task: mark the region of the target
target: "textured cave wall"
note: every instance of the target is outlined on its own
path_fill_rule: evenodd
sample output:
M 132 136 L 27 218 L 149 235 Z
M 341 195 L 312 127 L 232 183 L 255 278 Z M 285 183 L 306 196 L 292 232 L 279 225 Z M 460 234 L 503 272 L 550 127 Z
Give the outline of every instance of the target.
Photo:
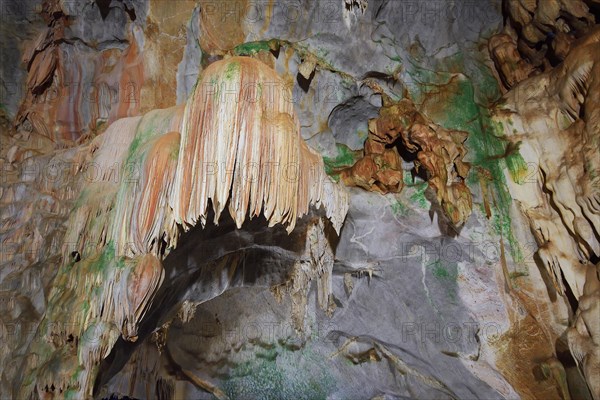
M 544 246 L 521 196 L 545 191 L 535 174 L 540 164 L 546 171 L 562 161 L 538 158 L 547 142 L 543 135 L 533 144 L 542 150 L 522 153 L 521 180 L 506 171 L 520 161 L 501 157 L 509 150 L 491 111 L 503 93 L 528 76 L 550 71 L 567 56 L 566 44 L 587 32 L 595 17 L 571 6 L 554 26 L 546 21 L 548 9 L 521 11 L 534 2 L 487 2 L 335 1 L 120 1 L 59 1 L 3 3 L 2 80 L 2 261 L 2 338 L 0 397 L 15 397 L 21 387 L 35 387 L 40 396 L 68 396 L 61 384 L 73 378 L 50 372 L 77 362 L 68 356 L 78 345 L 67 334 L 77 322 L 49 316 L 60 314 L 61 301 L 48 304 L 57 270 L 85 253 L 64 232 L 85 186 L 99 182 L 88 154 L 110 126 L 126 131 L 126 117 L 158 118 L 166 125 L 171 111 L 147 112 L 186 103 L 200 72 L 218 59 L 233 55 L 252 56 L 273 67 L 288 86 L 304 140 L 324 157 L 326 171 L 336 180 L 365 155 L 371 120 L 380 116 L 383 93 L 392 103 L 408 97 L 435 132 L 465 132 L 459 158 L 472 167 L 448 175 L 465 184 L 472 197 L 472 211 L 458 214 L 465 222 L 456 227 L 436 188 L 416 166 L 417 155 L 396 144 L 398 156 L 391 182 L 403 190 L 385 195 L 351 187 L 349 213 L 332 251 L 317 246 L 336 236 L 330 228 L 314 225 L 313 215 L 300 221 L 290 237 L 280 226 L 269 230 L 259 221 L 236 231 L 232 220 L 202 232 L 198 226 L 180 237 L 180 247 L 163 259 L 165 281 L 140 324 L 137 343 L 128 343 L 111 330 L 95 386 L 95 397 L 124 396 L 139 398 L 292 398 L 591 398 L 577 365 L 587 374 L 584 356 L 598 351 L 594 344 L 594 266 L 563 282 L 557 270 L 570 271 L 563 261 L 552 270 L 540 255 Z M 565 228 L 554 210 L 550 234 L 559 236 L 568 258 L 597 262 L 597 222 L 587 219 L 592 230 Z M 35 349 L 48 348 L 47 342 L 60 349 L 48 362 L 45 372 L 26 375 L 27 367 L 48 356 Z M 115 140 L 104 148 L 118 153 L 129 148 L 131 138 L 113 134 Z M 322 277 L 310 268 L 320 256 L 333 268 Z M 561 41 L 549 50 L 537 45 L 552 31 Z M 118 164 L 119 180 L 139 171 Z M 532 103 L 542 104 L 546 96 L 527 91 Z M 505 123 L 506 136 L 521 134 Z M 588 159 L 598 155 L 591 140 Z M 102 203 L 101 194 L 83 204 Z M 567 340 L 568 326 L 578 331 Z

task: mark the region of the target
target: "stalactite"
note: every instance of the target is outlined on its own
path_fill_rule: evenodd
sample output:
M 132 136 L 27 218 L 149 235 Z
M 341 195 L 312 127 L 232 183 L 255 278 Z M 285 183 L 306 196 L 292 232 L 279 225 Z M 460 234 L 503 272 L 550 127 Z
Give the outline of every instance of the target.
M 531 230 L 539 245 L 538 255 L 549 272 L 555 289 L 565 297 L 568 290 L 579 300 L 579 310 L 575 325 L 569 332 L 569 345 L 586 378 L 595 398 L 600 398 L 599 387 L 592 377 L 599 375 L 598 353 L 600 348 L 593 340 L 597 332 L 593 329 L 589 331 L 581 328 L 590 323 L 590 301 L 597 301 L 597 267 L 590 265 L 600 254 L 600 197 L 598 190 L 600 182 L 598 149 L 600 145 L 600 96 L 600 29 L 595 28 L 586 36 L 575 42 L 562 64 L 549 71 L 521 82 L 506 94 L 495 111 L 495 119 L 502 125 L 504 135 L 513 145 L 519 142 L 518 153 L 507 159 L 509 190 L 529 222 Z M 522 178 L 530 166 L 534 166 L 536 173 L 527 180 Z
M 307 232 L 307 238 L 303 255 L 294 266 L 289 281 L 271 288 L 273 293 L 280 302 L 283 295 L 287 294 L 291 297 L 292 308 L 291 312 L 293 325 L 298 332 L 304 332 L 305 326 L 308 301 L 308 296 L 312 282 L 316 282 L 317 290 L 317 301 L 320 308 L 329 314 L 333 312 L 335 305 L 332 298 L 332 278 L 334 259 L 333 251 L 325 233 L 323 221 L 319 219 L 311 222 Z
M 309 206 L 323 204 L 335 227 L 339 231 L 345 210 L 343 206 L 337 211 L 332 211 L 335 206 L 347 203 L 344 192 L 338 189 L 323 173 L 322 159 L 305 144 L 299 135 L 299 122 L 293 110 L 290 94 L 286 92 L 284 83 L 273 70 L 256 60 L 242 57 L 234 57 L 213 64 L 203 72 L 203 78 L 198 84 L 187 105 L 182 128 L 181 149 L 179 153 L 173 193 L 170 200 L 177 222 L 186 225 L 195 225 L 198 220 L 205 223 L 209 202 L 212 202 L 216 222 L 229 201 L 229 212 L 239 228 L 248 214 L 250 218 L 263 214 L 271 226 L 280 223 L 287 226 L 288 232 L 293 230 L 296 219 L 307 213 Z
M 383 94 L 384 102 L 378 117 L 369 121 L 369 135 L 364 147 L 365 156 L 354 165 L 340 173 L 345 184 L 383 193 L 400 192 L 403 186 L 402 175 L 402 165 L 397 147 L 401 143 L 408 152 L 416 155 L 415 166 L 417 170 L 425 169 L 429 186 L 434 189 L 439 203 L 450 220 L 457 226 L 464 224 L 471 213 L 472 203 L 472 196 L 465 182 L 470 167 L 463 159 L 467 152 L 463 144 L 468 136 L 466 132 L 447 130 L 435 124 L 417 110 L 411 100 L 405 99 L 396 103 Z
M 274 71 L 259 61 L 241 57 L 234 57 L 211 65 L 205 70 L 186 106 L 153 111 L 143 116 L 116 121 L 90 144 L 83 164 L 88 166 L 81 174 L 83 189 L 69 220 L 65 242 L 77 258 L 67 257 L 57 276 L 50 294 L 47 312 L 38 332 L 51 342 L 33 344 L 32 351 L 41 357 L 28 365 L 28 374 L 20 393 L 25 396 L 35 387 L 39 390 L 53 384 L 84 397 L 91 396 L 98 365 L 110 352 L 119 335 L 130 341 L 137 341 L 137 327 L 151 305 L 164 276 L 161 260 L 176 246 L 180 234 L 200 222 L 204 225 L 211 205 L 215 215 L 215 225 L 226 206 L 239 229 L 248 218 L 264 215 L 269 225 L 282 224 L 291 233 L 298 218 L 322 206 L 338 233 L 348 208 L 347 193 L 325 175 L 322 158 L 307 146 L 300 136 L 299 123 L 282 81 Z M 312 261 L 326 283 L 320 291 L 319 303 L 328 304 L 333 258 L 330 254 L 325 261 L 322 255 Z M 326 238 L 309 236 L 308 249 L 325 246 Z M 49 372 L 57 362 L 61 377 Z M 320 233 L 325 228 L 320 220 Z M 71 361 L 76 354 L 78 362 Z M 63 362 L 68 356 L 71 362 Z
M 499 74 L 506 89 L 510 89 L 515 84 L 538 72 L 549 71 L 554 66 L 565 59 L 570 49 L 577 40 L 591 29 L 596 21 L 592 9 L 594 1 L 571 0 L 518 1 L 512 0 L 503 0 L 507 21 L 504 31 L 493 36 L 489 43 L 491 54 Z

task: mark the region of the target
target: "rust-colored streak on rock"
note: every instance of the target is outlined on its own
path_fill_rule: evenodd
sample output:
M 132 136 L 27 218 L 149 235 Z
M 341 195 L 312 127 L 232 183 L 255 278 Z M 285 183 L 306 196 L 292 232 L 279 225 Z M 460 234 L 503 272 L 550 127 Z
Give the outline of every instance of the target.
M 141 320 L 148 309 L 155 294 L 164 279 L 164 271 L 161 261 L 155 256 L 151 254 L 147 254 L 135 260 L 135 267 L 131 270 L 127 279 L 127 309 L 125 318 L 122 329 L 123 337 L 130 341 L 137 341 L 137 325 Z
M 120 95 L 119 103 L 114 116 L 115 119 L 132 116 L 139 115 L 141 103 L 141 90 L 144 80 L 144 68 L 142 60 L 136 40 L 132 38 L 131 44 L 124 53 L 122 57 L 122 71 L 120 75 L 119 95 Z
M 136 201 L 139 206 L 133 210 L 132 227 L 136 231 L 133 235 L 139 248 L 143 248 L 146 243 L 152 246 L 153 240 L 160 236 L 160 229 L 163 225 L 168 209 L 166 202 L 166 195 L 170 192 L 175 171 L 180 142 L 180 134 L 176 132 L 170 132 L 156 139 L 147 154 L 142 178 L 143 182 Z
M 246 0 L 219 2 L 215 2 L 211 0 L 200 0 L 201 10 L 201 24 L 200 22 L 201 34 L 200 41 L 202 49 L 212 54 L 224 54 L 235 47 L 235 46 L 244 42 L 246 34 L 244 30 L 245 13 L 248 8 Z
M 554 347 L 545 333 L 544 328 L 530 313 L 523 318 L 513 321 L 513 327 L 506 333 L 495 340 L 493 344 L 498 352 L 497 366 L 511 385 L 516 388 L 523 399 L 533 400 L 541 398 L 550 399 L 561 399 L 557 385 L 546 381 L 539 378 L 541 365 L 543 361 L 554 356 L 552 349 Z M 538 306 L 531 298 L 526 306 L 532 307 L 532 311 Z

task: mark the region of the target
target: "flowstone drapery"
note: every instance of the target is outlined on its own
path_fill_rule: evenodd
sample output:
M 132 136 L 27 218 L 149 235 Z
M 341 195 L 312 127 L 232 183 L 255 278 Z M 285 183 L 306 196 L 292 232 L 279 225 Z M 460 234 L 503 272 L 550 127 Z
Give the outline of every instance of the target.
M 348 206 L 347 193 L 324 174 L 322 158 L 307 147 L 299 134 L 299 125 L 283 83 L 276 73 L 260 61 L 241 56 L 214 63 L 204 71 L 185 107 L 153 111 L 143 116 L 116 121 L 87 147 L 84 158 L 98 169 L 97 179 L 84 182 L 82 191 L 69 220 L 65 242 L 72 257 L 66 256 L 49 295 L 48 310 L 38 329 L 39 341 L 32 344 L 20 395 L 26 397 L 36 391 L 41 398 L 46 393 L 57 393 L 69 397 L 91 397 L 99 365 L 109 354 L 119 336 L 128 341 L 137 341 L 138 327 L 151 305 L 165 275 L 161 260 L 175 248 L 182 233 L 200 223 L 205 227 L 208 213 L 214 215 L 214 224 L 218 224 L 225 206 L 238 229 L 250 218 L 263 216 L 271 227 L 280 223 L 291 233 L 298 218 L 322 206 L 336 231 L 340 229 Z M 330 256 L 327 265 L 319 267 L 315 277 L 330 272 L 333 260 Z M 323 297 L 328 298 L 327 285 Z
M 598 310 L 594 304 L 600 300 L 597 288 L 600 264 L 594 265 L 600 255 L 600 160 L 598 152 L 600 144 L 600 32 L 597 28 L 573 44 L 561 65 L 547 72 L 524 80 L 506 94 L 495 110 L 495 120 L 500 123 L 499 132 L 518 148 L 519 154 L 509 159 L 507 177 L 511 194 L 529 223 L 532 232 L 539 246 L 537 254 L 550 275 L 552 288 L 563 296 L 572 295 L 579 303 L 579 309 L 567 336 L 572 353 L 582 371 L 595 398 L 600 397 L 600 389 L 597 378 L 600 373 L 600 348 L 597 341 L 597 322 L 591 315 Z

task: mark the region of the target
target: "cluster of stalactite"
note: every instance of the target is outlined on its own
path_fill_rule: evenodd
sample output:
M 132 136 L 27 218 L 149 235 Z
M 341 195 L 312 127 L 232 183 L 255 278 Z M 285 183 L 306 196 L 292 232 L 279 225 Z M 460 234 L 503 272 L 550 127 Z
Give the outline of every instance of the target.
M 25 397 L 36 390 L 41 398 L 49 392 L 90 397 L 100 362 L 108 355 L 119 336 L 129 341 L 137 340 L 138 328 L 164 278 L 162 259 L 176 246 L 181 233 L 200 223 L 204 226 L 210 213 L 217 225 L 225 207 L 239 229 L 248 218 L 263 216 L 270 226 L 281 224 L 291 233 L 298 219 L 313 209 L 323 208 L 336 231 L 340 231 L 348 206 L 347 193 L 325 175 L 322 158 L 307 146 L 300 136 L 299 124 L 283 82 L 274 71 L 260 61 L 244 57 L 234 57 L 211 64 L 203 73 L 186 105 L 151 112 L 143 116 L 118 120 L 79 153 L 78 165 L 94 168 L 94 173 L 81 174 L 82 188 L 68 222 L 65 242 L 71 245 L 49 293 L 48 307 L 37 333 L 45 339 L 31 344 L 20 395 Z M 334 257 L 330 261 L 314 277 L 328 274 Z
M 489 42 L 489 47 L 497 69 L 505 88 L 509 89 L 519 82 L 531 75 L 551 69 L 565 59 L 574 41 L 583 36 L 598 22 L 597 17 L 600 7 L 600 2 L 596 0 L 546 0 L 542 1 L 528 0 L 503 0 L 503 7 L 507 22 L 503 32 L 492 37 Z
M 401 192 L 403 185 L 402 161 L 397 146 L 402 146 L 407 152 L 415 155 L 415 168 L 417 173 L 423 172 L 429 185 L 435 192 L 439 203 L 450 220 L 457 226 L 464 224 L 472 210 L 472 196 L 465 182 L 469 169 L 468 164 L 462 161 L 467 151 L 463 144 L 467 138 L 467 132 L 448 130 L 434 123 L 417 110 L 413 102 L 407 98 L 395 102 L 383 94 L 383 106 L 379 112 L 379 116 L 369 121 L 369 134 L 364 146 L 364 156 L 351 167 L 341 172 L 341 177 L 344 183 L 351 186 L 357 186 L 384 194 Z
M 567 335 L 571 352 L 586 379 L 594 398 L 600 398 L 600 387 L 597 378 L 600 374 L 600 353 L 598 325 L 598 305 L 600 301 L 600 292 L 598 288 L 600 245 L 600 158 L 597 153 L 600 146 L 600 34 L 600 28 L 594 28 L 585 36 L 573 42 L 563 62 L 554 68 L 524 80 L 506 94 L 495 110 L 495 119 L 502 124 L 504 136 L 518 149 L 522 161 L 509 170 L 509 190 L 527 220 L 539 247 L 537 254 L 549 273 L 554 290 L 566 297 L 569 292 L 578 300 L 578 309 Z M 536 173 L 531 180 L 525 182 L 518 176 L 531 167 L 535 167 Z

